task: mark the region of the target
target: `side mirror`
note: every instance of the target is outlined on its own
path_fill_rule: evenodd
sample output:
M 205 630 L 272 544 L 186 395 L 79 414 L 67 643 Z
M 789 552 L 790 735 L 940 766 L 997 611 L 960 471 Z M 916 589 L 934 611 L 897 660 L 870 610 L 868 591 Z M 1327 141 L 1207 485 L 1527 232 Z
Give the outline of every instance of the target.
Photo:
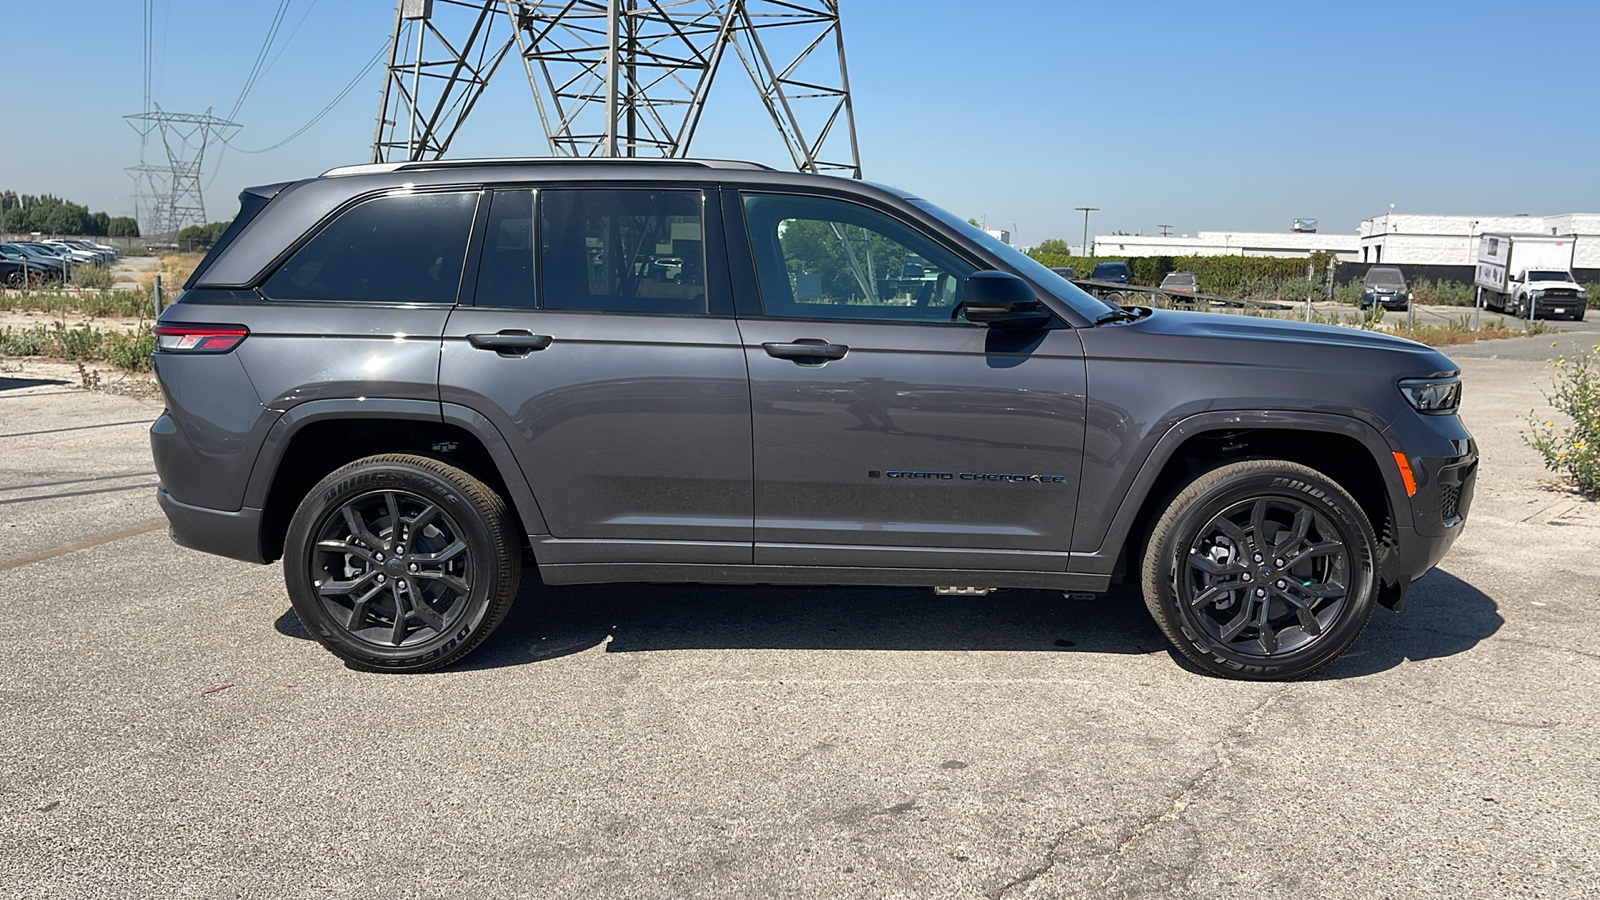
M 991 328 L 1026 329 L 1043 327 L 1051 321 L 1052 314 L 1037 298 L 1032 287 L 1022 279 L 1012 274 L 996 271 L 978 271 L 966 277 L 962 290 L 962 310 L 969 321 L 986 325 Z

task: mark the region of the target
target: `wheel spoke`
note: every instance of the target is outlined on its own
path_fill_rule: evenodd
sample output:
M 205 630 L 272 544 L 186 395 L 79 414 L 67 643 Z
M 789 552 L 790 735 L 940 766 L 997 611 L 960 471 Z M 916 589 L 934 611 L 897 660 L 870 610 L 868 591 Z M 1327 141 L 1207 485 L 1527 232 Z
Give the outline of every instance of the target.
M 345 596 L 350 594 L 364 586 L 371 581 L 377 573 L 369 571 L 354 579 L 347 581 L 325 581 L 318 586 L 319 595 L 324 597 Z
M 424 527 L 435 519 L 441 511 L 437 505 L 431 504 L 409 521 L 408 531 L 413 535 L 417 534 Z
M 1188 557 L 1189 565 L 1210 576 L 1216 577 L 1243 574 L 1248 568 L 1240 562 L 1222 563 L 1215 560 L 1206 554 L 1192 551 Z
M 1191 607 L 1198 608 L 1220 599 L 1232 591 L 1247 588 L 1247 584 L 1239 580 L 1233 580 L 1208 586 L 1206 589 L 1197 594 L 1191 602 Z
M 1240 553 L 1246 553 L 1249 541 L 1249 537 L 1241 528 L 1231 521 L 1225 518 L 1219 518 L 1213 523 L 1216 528 L 1233 541 Z
M 399 587 L 400 583 L 398 580 L 391 583 L 390 590 L 394 599 L 395 611 L 390 641 L 391 645 L 398 646 L 403 642 L 406 633 L 406 623 L 408 618 L 407 603 Z
M 390 539 L 391 543 L 399 538 L 401 527 L 401 522 L 396 491 L 385 491 L 384 497 L 387 510 L 389 515 L 390 529 Z
M 440 551 L 426 554 L 412 554 L 409 558 L 416 562 L 424 564 L 441 564 L 450 560 L 467 550 L 467 543 L 458 539 Z
M 1268 552 L 1268 543 L 1264 532 L 1268 507 L 1268 500 L 1259 498 L 1254 505 L 1251 516 L 1250 530 L 1253 537 L 1252 548 L 1262 553 Z
M 416 579 L 425 579 L 439 583 L 465 597 L 470 591 L 469 585 L 458 577 L 445 572 L 435 571 L 422 571 L 410 576 Z
M 1326 556 L 1343 550 L 1344 545 L 1341 541 L 1331 540 L 1313 543 L 1307 546 L 1302 550 L 1287 560 L 1283 568 L 1287 569 L 1314 557 Z
M 1274 554 L 1281 557 L 1293 548 L 1297 547 L 1307 538 L 1312 521 L 1312 515 L 1309 509 L 1303 507 L 1296 511 L 1288 536 L 1277 542 L 1274 546 Z
M 354 631 L 359 629 L 364 621 L 371 601 L 386 588 L 380 585 L 374 585 L 372 589 L 358 598 L 352 607 L 346 626 L 347 630 Z
M 1302 627 L 1310 637 L 1319 637 L 1323 631 L 1321 625 L 1310 608 L 1300 607 L 1296 610 L 1297 617 Z
M 372 535 L 361 518 L 355 511 L 350 504 L 345 504 L 340 511 L 351 533 L 351 537 L 362 541 L 368 544 L 370 549 L 376 550 L 382 546 L 376 537 Z
M 1219 636 L 1224 643 L 1231 643 L 1245 627 L 1251 624 L 1251 614 L 1252 604 L 1248 598 L 1246 601 L 1240 604 L 1240 611 L 1228 624 L 1222 627 Z
M 1268 654 L 1276 653 L 1278 649 L 1277 635 L 1268 622 L 1270 603 L 1262 602 L 1260 612 L 1256 625 L 1258 630 L 1258 640 L 1264 651 Z
M 376 563 L 369 550 L 351 540 L 347 539 L 343 541 L 331 540 L 319 541 L 316 546 L 320 549 L 341 553 L 354 555 L 369 563 Z
M 440 614 L 427 604 L 426 599 L 417 588 L 417 584 L 408 578 L 404 580 L 407 587 L 406 593 L 409 599 L 410 611 L 425 624 L 438 632 L 444 632 L 444 619 Z

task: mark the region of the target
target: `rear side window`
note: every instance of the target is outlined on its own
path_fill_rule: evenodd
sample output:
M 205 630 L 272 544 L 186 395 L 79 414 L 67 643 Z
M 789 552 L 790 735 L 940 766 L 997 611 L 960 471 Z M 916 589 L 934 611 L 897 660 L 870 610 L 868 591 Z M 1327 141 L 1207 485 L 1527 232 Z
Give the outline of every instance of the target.
M 478 197 L 476 192 L 396 194 L 365 201 L 344 212 L 303 246 L 267 280 L 262 291 L 272 299 L 450 304 L 456 301 L 468 240 Z
M 702 314 L 707 312 L 702 219 L 702 194 L 697 190 L 596 189 L 553 189 L 540 191 L 540 276 L 544 309 L 671 314 Z

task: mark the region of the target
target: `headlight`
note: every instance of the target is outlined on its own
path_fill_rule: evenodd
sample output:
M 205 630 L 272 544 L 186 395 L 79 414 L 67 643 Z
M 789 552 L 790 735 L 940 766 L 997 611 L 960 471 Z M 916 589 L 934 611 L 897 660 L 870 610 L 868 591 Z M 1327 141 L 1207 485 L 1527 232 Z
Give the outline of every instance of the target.
M 1459 407 L 1461 396 L 1461 382 L 1459 377 L 1454 376 L 1447 378 L 1411 379 L 1399 381 L 1399 389 L 1413 407 L 1420 412 L 1432 414 L 1452 413 Z

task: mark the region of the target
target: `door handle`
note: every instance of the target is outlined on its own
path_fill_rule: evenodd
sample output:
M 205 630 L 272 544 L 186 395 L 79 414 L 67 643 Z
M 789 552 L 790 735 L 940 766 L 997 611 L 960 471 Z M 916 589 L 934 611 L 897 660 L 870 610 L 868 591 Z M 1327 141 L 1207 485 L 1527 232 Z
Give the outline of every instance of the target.
M 799 339 L 791 343 L 767 342 L 762 345 L 767 354 L 775 358 L 792 360 L 802 365 L 822 365 L 825 361 L 843 359 L 850 349 L 847 345 L 829 343 L 818 339 Z
M 507 329 L 494 334 L 468 334 L 467 338 L 470 345 L 476 349 L 493 350 L 503 356 L 516 355 L 525 355 L 531 352 L 545 349 L 553 343 L 553 337 L 549 335 L 534 334 L 526 330 L 513 330 Z

